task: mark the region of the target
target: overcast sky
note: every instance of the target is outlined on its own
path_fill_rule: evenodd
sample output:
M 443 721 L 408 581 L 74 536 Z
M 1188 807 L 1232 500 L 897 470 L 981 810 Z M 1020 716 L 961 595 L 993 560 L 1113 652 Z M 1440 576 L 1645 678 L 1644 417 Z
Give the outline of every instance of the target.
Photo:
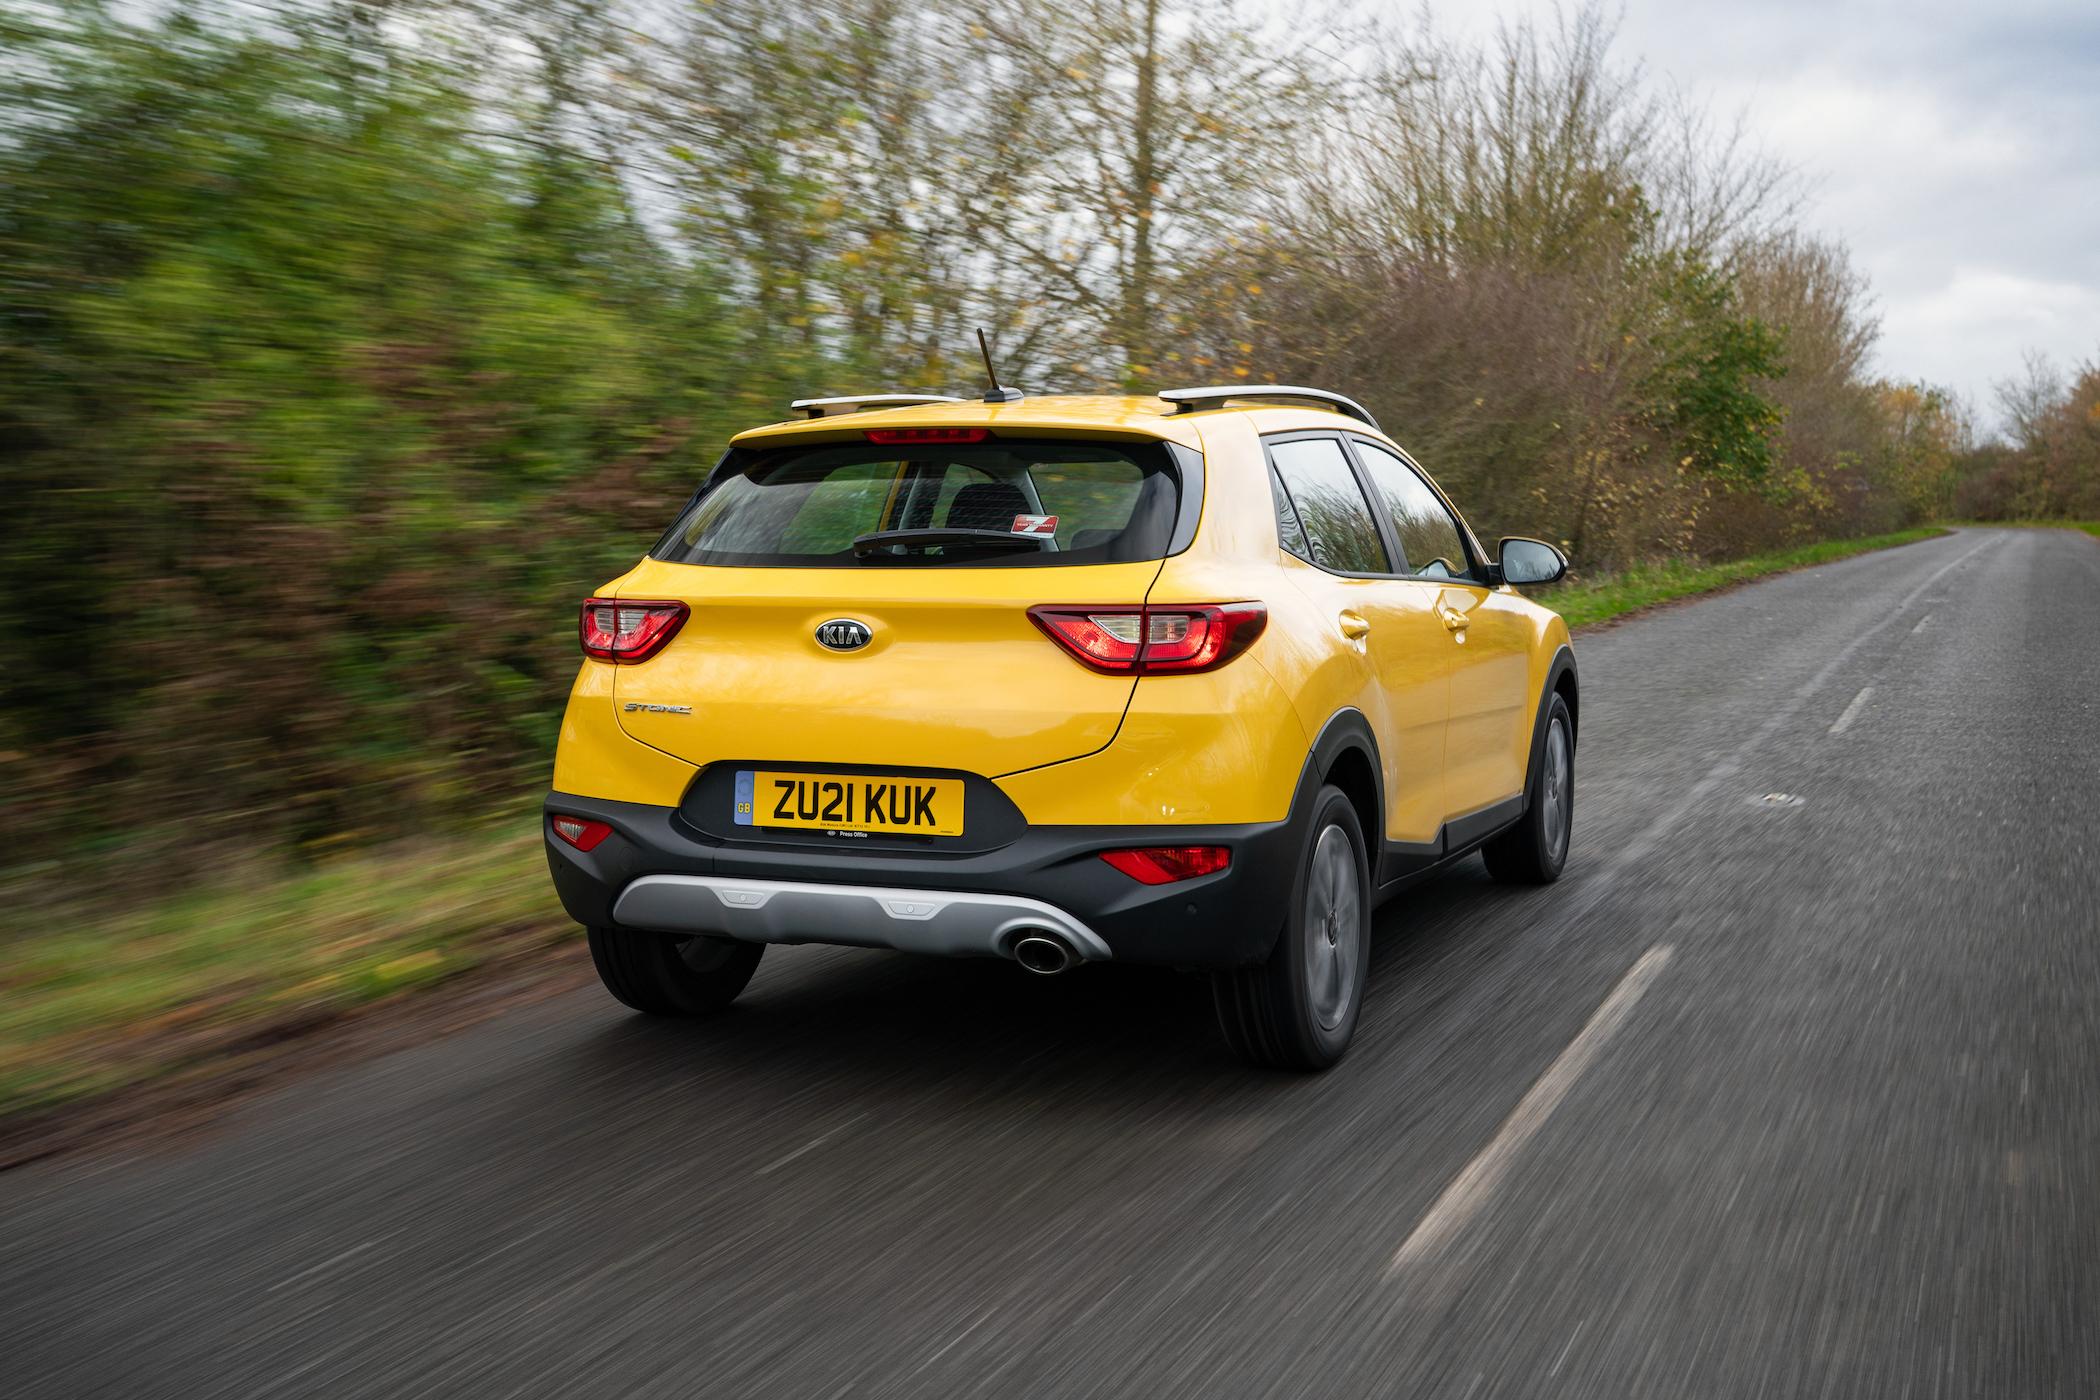
M 1727 114 L 1742 109 L 1764 147 L 1811 177 L 1804 226 L 1843 240 L 1870 279 L 1881 320 L 1880 372 L 1949 385 L 1969 399 L 1986 428 L 1997 420 L 1992 384 L 2019 372 L 2024 351 L 2042 350 L 2062 368 L 2100 357 L 2100 0 L 1741 0 L 1728 4 L 1623 0 L 1615 52 Z M 1482 38 L 1492 33 L 1496 15 L 1527 15 L 1551 26 L 1554 0 L 1431 0 L 1437 27 Z

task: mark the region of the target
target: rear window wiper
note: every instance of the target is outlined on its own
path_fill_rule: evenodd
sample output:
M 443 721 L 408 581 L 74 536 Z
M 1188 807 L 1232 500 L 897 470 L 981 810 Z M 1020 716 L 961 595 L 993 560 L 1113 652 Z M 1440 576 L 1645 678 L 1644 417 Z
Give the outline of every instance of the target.
M 1049 546 L 1050 536 L 1022 535 L 997 530 L 960 528 L 922 528 L 878 531 L 856 537 L 852 545 L 854 556 L 865 559 L 899 551 L 919 550 L 934 547 L 991 551 L 1040 551 Z

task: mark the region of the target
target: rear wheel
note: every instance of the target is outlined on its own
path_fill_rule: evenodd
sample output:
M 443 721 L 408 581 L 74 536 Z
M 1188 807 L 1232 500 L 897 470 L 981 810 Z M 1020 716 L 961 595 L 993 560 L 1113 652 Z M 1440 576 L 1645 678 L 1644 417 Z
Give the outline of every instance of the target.
M 764 945 L 704 936 L 683 936 L 593 927 L 588 930 L 589 945 L 601 982 L 616 999 L 635 1010 L 656 1016 L 685 1017 L 705 1015 L 726 1008 L 747 986 L 764 952 Z
M 1213 974 L 1213 995 L 1220 1026 L 1228 1042 L 1243 1057 L 1259 1065 L 1305 1070 L 1324 1069 L 1339 1059 L 1348 1046 L 1358 1017 L 1368 963 L 1371 904 L 1365 841 L 1356 812 L 1341 790 L 1322 788 L 1299 865 L 1291 910 L 1269 958 L 1257 966 Z
M 1545 738 L 1528 783 L 1526 813 L 1515 826 L 1483 845 L 1482 853 L 1491 876 L 1502 882 L 1540 884 L 1557 881 L 1565 865 L 1571 836 L 1573 797 L 1573 725 L 1564 699 L 1556 691 L 1547 703 Z

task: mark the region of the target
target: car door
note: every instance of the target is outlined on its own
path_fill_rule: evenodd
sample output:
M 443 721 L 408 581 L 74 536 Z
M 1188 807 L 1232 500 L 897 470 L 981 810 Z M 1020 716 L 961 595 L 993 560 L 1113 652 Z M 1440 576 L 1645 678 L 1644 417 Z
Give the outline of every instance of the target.
M 1444 792 L 1445 730 L 1451 644 L 1427 591 L 1397 582 L 1387 535 L 1338 434 L 1314 432 L 1266 438 L 1283 549 L 1310 567 L 1292 570 L 1293 579 L 1334 622 L 1338 636 L 1364 656 L 1367 685 L 1358 702 L 1378 741 L 1386 795 L 1386 841 L 1418 845 L 1434 842 L 1446 808 Z
M 1403 559 L 1397 567 L 1405 580 L 1395 586 L 1412 589 L 1439 620 L 1450 675 L 1444 769 L 1445 821 L 1457 821 L 1521 794 L 1525 783 L 1532 715 L 1529 691 L 1530 628 L 1508 592 L 1488 587 L 1469 535 L 1443 498 L 1411 462 L 1379 442 L 1353 435 L 1349 440 L 1386 513 Z

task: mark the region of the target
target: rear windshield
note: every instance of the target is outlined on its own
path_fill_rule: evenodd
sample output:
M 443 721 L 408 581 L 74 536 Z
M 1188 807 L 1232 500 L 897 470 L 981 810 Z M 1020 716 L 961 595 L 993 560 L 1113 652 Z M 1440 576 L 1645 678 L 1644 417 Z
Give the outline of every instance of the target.
M 1017 567 L 1141 561 L 1163 558 L 1174 531 L 1179 483 L 1165 444 L 1003 439 L 973 443 L 897 446 L 855 443 L 758 451 L 737 462 L 691 506 L 651 553 L 659 560 L 702 565 L 857 567 Z

